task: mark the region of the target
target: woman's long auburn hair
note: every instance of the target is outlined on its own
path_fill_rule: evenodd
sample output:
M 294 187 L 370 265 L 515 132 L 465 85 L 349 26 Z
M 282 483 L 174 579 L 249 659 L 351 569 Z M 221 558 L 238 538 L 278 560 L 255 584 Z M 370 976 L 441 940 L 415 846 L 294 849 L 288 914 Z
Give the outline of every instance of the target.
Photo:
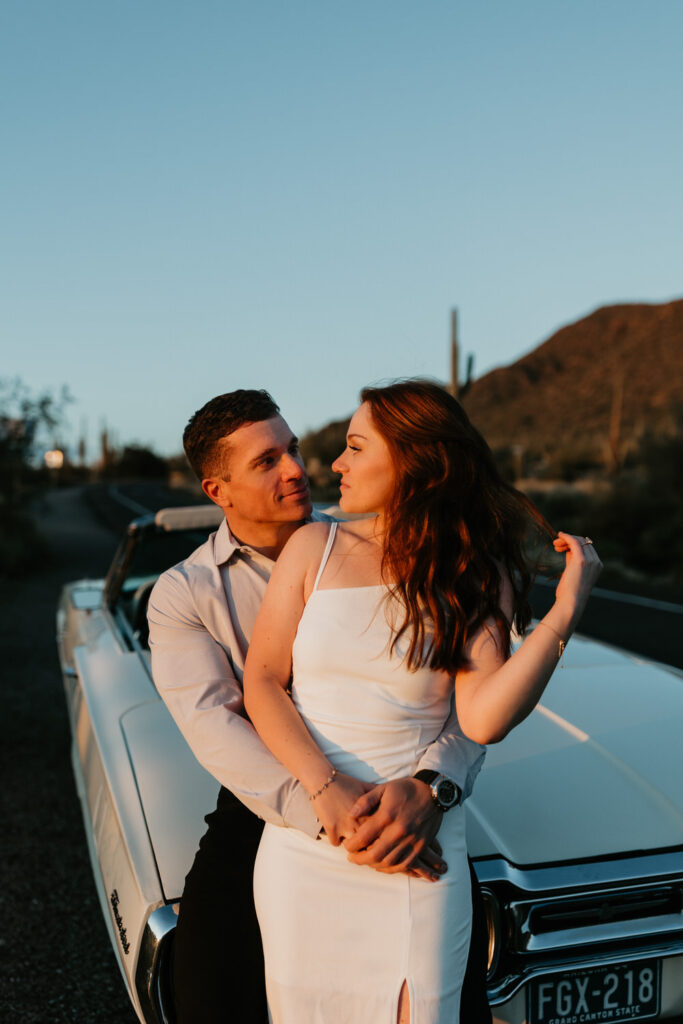
M 400 380 L 385 386 L 363 388 L 361 401 L 368 404 L 374 424 L 390 449 L 396 472 L 396 488 L 385 514 L 382 578 L 398 581 L 391 588 L 404 610 L 404 619 L 395 626 L 391 650 L 406 633 L 410 638 L 406 664 L 414 670 L 424 663 L 426 649 L 430 668 L 454 671 L 466 665 L 466 644 L 483 624 L 494 619 L 506 658 L 509 654 L 511 626 L 522 634 L 532 617 L 528 597 L 534 574 L 524 550 L 530 527 L 549 539 L 557 535 L 529 500 L 501 478 L 488 445 L 471 423 L 459 402 L 436 383 L 426 380 Z M 500 608 L 501 568 L 511 580 L 514 597 L 511 623 Z

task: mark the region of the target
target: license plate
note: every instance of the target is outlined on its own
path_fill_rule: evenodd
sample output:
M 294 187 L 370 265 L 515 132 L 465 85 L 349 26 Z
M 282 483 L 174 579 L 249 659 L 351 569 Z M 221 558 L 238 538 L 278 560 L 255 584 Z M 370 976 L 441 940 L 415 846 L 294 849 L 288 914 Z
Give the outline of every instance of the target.
M 660 962 L 655 959 L 581 970 L 576 970 L 535 978 L 529 983 L 527 1008 L 529 1024 L 586 1024 L 603 1021 L 612 1024 L 650 1019 L 658 1015 L 660 1002 Z

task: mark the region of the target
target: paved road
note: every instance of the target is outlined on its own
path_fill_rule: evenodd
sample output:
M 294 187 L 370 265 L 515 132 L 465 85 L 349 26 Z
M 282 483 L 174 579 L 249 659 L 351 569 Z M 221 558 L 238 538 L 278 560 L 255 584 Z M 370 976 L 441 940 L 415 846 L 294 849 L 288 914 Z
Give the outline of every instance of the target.
M 111 558 L 117 538 L 98 522 L 75 490 L 51 493 L 38 511 L 53 552 L 49 565 L 17 582 L 0 582 L 3 716 L 0 735 L 2 859 L 0 894 L 0 1018 L 3 1024 L 135 1024 L 137 1019 L 129 1003 L 111 949 L 94 888 L 80 811 L 71 770 L 69 730 L 55 645 L 54 615 L 59 589 L 65 581 L 82 575 L 103 576 Z

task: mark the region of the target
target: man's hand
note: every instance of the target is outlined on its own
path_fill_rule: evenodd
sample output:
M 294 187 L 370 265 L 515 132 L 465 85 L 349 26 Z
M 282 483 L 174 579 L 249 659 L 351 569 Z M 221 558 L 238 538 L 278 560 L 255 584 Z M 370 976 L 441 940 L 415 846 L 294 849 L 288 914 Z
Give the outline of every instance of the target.
M 441 824 L 442 812 L 435 806 L 428 784 L 413 778 L 403 778 L 378 785 L 358 799 L 349 813 L 361 823 L 355 832 L 343 841 L 352 863 L 368 865 L 384 873 L 407 872 L 434 881 L 448 869 L 434 840 Z

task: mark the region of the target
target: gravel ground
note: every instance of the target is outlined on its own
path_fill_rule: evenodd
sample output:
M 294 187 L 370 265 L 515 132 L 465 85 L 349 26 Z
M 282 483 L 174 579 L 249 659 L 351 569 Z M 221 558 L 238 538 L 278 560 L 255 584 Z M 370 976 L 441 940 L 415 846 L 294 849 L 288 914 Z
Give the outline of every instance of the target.
M 137 1019 L 130 1005 L 111 949 L 94 887 L 81 816 L 70 765 L 70 735 L 55 644 L 55 609 L 60 586 L 70 578 L 104 575 L 112 556 L 117 538 L 96 521 L 76 490 L 50 493 L 37 513 L 49 540 L 52 557 L 44 569 L 15 582 L 0 581 L 0 638 L 3 654 L 2 688 L 4 711 L 0 746 L 2 847 L 2 883 L 0 887 L 0 1017 L 2 1024 L 135 1024 Z

